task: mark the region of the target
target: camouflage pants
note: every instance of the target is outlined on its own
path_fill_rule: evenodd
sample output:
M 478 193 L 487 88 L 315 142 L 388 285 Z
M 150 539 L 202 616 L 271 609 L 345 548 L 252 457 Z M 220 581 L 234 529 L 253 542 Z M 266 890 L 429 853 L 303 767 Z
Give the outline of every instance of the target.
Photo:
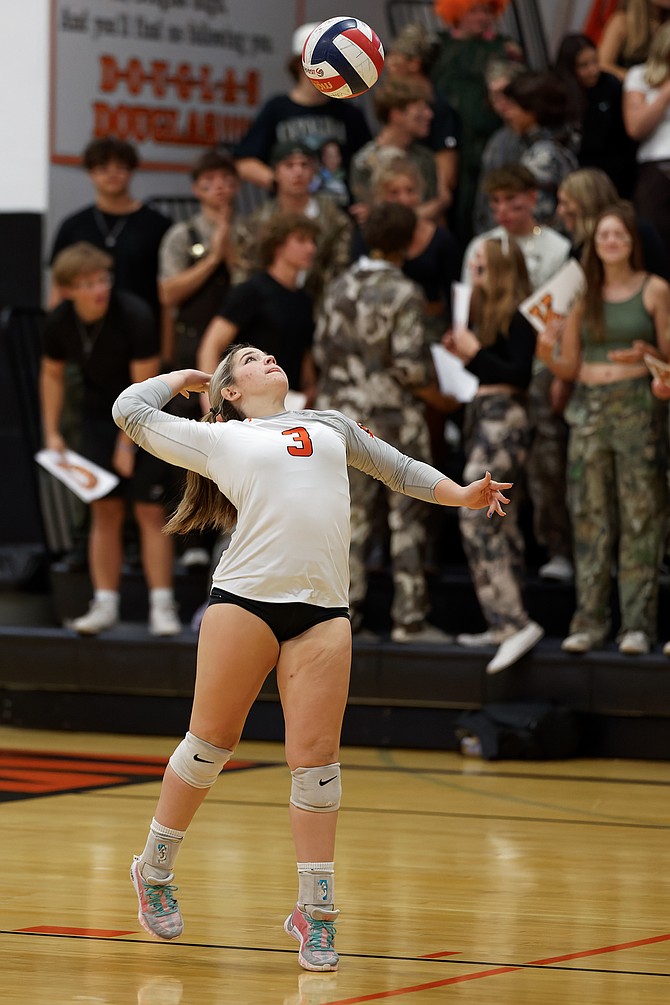
M 366 557 L 370 540 L 381 507 L 387 511 L 393 584 L 392 620 L 395 625 L 411 625 L 423 621 L 430 608 L 425 577 L 424 560 L 428 504 L 391 490 L 378 481 L 355 469 L 349 468 L 351 507 L 350 588 L 350 609 L 354 612 L 361 610 L 367 591 Z M 419 412 L 400 416 L 371 415 L 367 423 L 375 434 L 415 458 L 430 461 L 430 453 L 427 427 Z
M 566 499 L 567 491 L 566 478 L 568 427 L 563 417 L 551 413 L 550 390 L 553 376 L 548 369 L 544 368 L 533 376 L 529 390 L 528 412 L 532 434 L 531 445 L 527 463 L 526 480 L 533 511 L 533 527 L 535 539 L 546 548 L 550 558 L 559 556 L 572 560 L 570 521 Z
M 512 493 L 512 503 L 506 508 L 508 516 L 487 518 L 484 510 L 459 509 L 460 529 L 473 583 L 482 612 L 489 627 L 495 630 L 520 629 L 529 621 L 521 595 L 521 573 L 523 566 L 524 544 L 517 517 L 517 507 Z M 508 394 L 492 394 L 477 397 L 467 406 L 464 434 L 466 461 L 463 477 L 465 483 L 482 477 L 488 469 L 495 480 L 517 482 L 527 459 L 529 440 L 529 424 L 526 409 L 522 403 Z
M 666 501 L 665 472 L 666 439 L 662 406 L 652 398 L 647 378 L 604 385 L 577 385 L 565 415 L 570 425 L 568 461 L 568 498 L 573 528 L 577 605 L 570 627 L 571 632 L 588 631 L 598 638 L 607 636 L 611 622 L 610 601 L 612 564 L 618 543 L 618 586 L 621 615 L 621 631 L 642 630 L 655 640 L 658 599 L 658 582 Z

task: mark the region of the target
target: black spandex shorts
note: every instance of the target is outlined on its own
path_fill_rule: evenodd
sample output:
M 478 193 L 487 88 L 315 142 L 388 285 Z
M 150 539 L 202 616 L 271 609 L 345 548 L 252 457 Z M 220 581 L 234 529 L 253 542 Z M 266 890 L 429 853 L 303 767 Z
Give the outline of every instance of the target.
M 224 603 L 238 606 L 255 615 L 265 622 L 280 643 L 296 637 L 315 625 L 333 619 L 343 617 L 348 619 L 349 615 L 347 607 L 335 608 L 327 608 L 300 602 L 265 602 L 241 597 L 214 587 L 211 592 L 208 606 Z
M 175 474 L 170 465 L 141 449 L 136 452 L 134 472 L 130 478 L 121 478 L 119 483 L 105 498 L 122 497 L 131 502 L 144 503 L 170 504 L 175 498 Z M 113 471 L 112 458 L 119 431 L 113 421 L 89 416 L 82 422 L 81 451 L 83 456 L 109 471 Z

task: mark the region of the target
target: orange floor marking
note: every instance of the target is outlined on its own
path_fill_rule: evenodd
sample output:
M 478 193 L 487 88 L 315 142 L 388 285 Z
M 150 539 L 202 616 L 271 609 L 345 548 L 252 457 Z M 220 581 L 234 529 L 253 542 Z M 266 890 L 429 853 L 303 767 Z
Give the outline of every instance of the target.
M 433 959 L 442 958 L 455 955 L 459 955 L 461 951 L 444 951 L 435 953 L 422 955 L 419 959 Z
M 508 966 L 483 971 L 479 971 L 437 981 L 380 992 L 367 995 L 323 1003 L 323 1005 L 358 1005 L 365 1002 L 381 1000 L 401 995 L 414 993 L 512 972 L 518 972 L 523 967 L 515 966 Z M 547 966 L 569 960 L 594 956 L 616 952 L 636 947 L 670 941 L 670 933 L 658 936 L 647 938 L 605 947 L 549 958 L 542 960 L 531 961 L 522 966 Z M 436 956 L 441 954 L 432 954 Z
M 73 928 L 45 925 L 13 930 L 17 933 L 48 934 L 72 936 L 90 938 L 110 938 L 137 934 L 137 931 L 119 930 L 111 930 L 80 928 Z

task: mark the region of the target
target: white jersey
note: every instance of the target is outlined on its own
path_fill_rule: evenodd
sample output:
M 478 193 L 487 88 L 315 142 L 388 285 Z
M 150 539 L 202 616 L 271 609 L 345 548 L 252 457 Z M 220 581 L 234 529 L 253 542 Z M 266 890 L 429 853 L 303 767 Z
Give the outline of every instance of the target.
M 435 502 L 434 489 L 444 475 L 425 463 L 411 459 L 337 411 L 290 411 L 267 417 L 207 424 L 159 411 L 173 396 L 168 384 L 155 377 L 124 390 L 115 403 L 113 413 L 117 425 L 142 448 L 167 461 L 210 478 L 237 509 L 237 521 L 230 544 L 214 573 L 212 585 L 242 597 L 269 602 L 303 602 L 325 607 L 348 607 L 349 574 L 350 510 L 347 464 L 379 479 L 394 490 L 428 502 Z

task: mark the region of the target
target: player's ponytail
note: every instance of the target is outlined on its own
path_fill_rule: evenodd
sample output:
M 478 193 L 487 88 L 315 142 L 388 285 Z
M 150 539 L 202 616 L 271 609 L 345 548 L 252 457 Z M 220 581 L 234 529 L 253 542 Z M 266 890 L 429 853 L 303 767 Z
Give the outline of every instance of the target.
M 179 505 L 164 527 L 165 532 L 171 534 L 183 534 L 211 529 L 227 531 L 234 525 L 237 517 L 237 510 L 230 500 L 224 496 L 213 481 L 193 471 L 187 471 L 184 493 Z M 250 347 L 245 343 L 237 343 L 229 346 L 213 374 L 210 382 L 209 395 L 212 407 L 201 421 L 207 422 L 240 420 L 244 418 L 222 394 L 223 389 L 232 383 L 233 359 L 238 350 Z

